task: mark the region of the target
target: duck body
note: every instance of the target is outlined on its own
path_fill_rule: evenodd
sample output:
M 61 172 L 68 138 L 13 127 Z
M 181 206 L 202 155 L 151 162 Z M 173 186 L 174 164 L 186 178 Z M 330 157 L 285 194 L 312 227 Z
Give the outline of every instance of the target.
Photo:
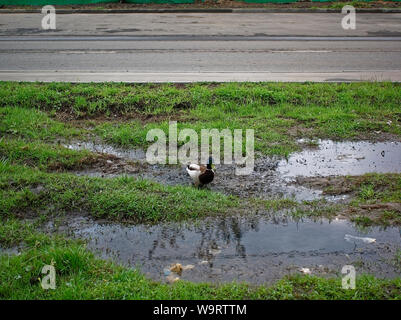
M 210 157 L 209 159 L 209 163 L 206 165 L 191 164 L 187 166 L 186 170 L 189 175 L 192 179 L 195 185 L 196 186 L 200 187 L 205 185 L 208 184 L 213 181 L 215 173 L 212 167 L 212 161 Z

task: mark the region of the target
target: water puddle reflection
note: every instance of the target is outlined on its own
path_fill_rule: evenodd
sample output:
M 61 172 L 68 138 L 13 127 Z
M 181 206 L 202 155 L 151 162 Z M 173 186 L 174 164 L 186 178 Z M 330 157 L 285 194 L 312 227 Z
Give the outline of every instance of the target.
M 400 229 L 394 227 L 385 229 L 371 228 L 365 232 L 355 229 L 348 221 L 342 220 L 312 222 L 310 219 L 299 222 L 287 220 L 273 221 L 263 217 L 235 217 L 211 218 L 193 223 L 166 223 L 153 226 L 139 225 L 135 226 L 98 222 L 85 218 L 77 218 L 61 226 L 58 230 L 79 238 L 87 239 L 89 248 L 97 253 L 103 258 L 110 258 L 125 265 L 133 267 L 139 266 L 150 278 L 163 281 L 165 268 L 176 263 L 184 265 L 194 265 L 194 268 L 183 272 L 182 278 L 194 281 L 229 281 L 236 280 L 257 283 L 271 282 L 287 274 L 297 272 L 302 268 L 308 267 L 313 274 L 321 275 L 328 274 L 338 274 L 344 264 L 357 264 L 357 272 L 366 272 L 385 277 L 395 277 L 398 272 L 390 261 L 401 246 Z M 374 242 L 358 241 L 358 238 L 375 238 Z M 46 229 L 55 229 L 54 223 L 50 223 Z

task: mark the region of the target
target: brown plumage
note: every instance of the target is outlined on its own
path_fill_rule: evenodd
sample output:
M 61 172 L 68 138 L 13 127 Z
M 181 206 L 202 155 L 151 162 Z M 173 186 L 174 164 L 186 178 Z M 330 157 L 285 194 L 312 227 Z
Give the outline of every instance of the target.
M 214 171 L 212 167 L 212 160 L 210 156 L 209 161 L 209 162 L 206 166 L 204 165 L 191 164 L 187 166 L 186 170 L 193 180 L 195 185 L 196 186 L 202 186 L 207 184 L 213 181 L 215 172 Z

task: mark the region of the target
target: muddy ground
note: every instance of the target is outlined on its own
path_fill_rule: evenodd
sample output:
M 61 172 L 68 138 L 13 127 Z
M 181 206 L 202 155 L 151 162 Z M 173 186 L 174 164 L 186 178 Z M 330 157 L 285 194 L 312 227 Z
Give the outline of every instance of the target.
M 318 217 L 314 220 L 289 218 L 285 210 L 271 212 L 250 207 L 248 212 L 204 219 L 195 222 L 177 223 L 164 223 L 156 225 L 127 225 L 98 220 L 94 221 L 91 217 L 75 216 L 55 218 L 41 226 L 48 232 L 61 232 L 73 237 L 87 239 L 89 248 L 104 258 L 110 258 L 127 266 L 138 267 L 154 280 L 169 281 L 171 275 L 170 266 L 179 263 L 190 268 L 173 277 L 195 281 L 225 282 L 234 280 L 255 283 L 271 283 L 286 275 L 296 273 L 309 273 L 321 276 L 334 276 L 340 274 L 342 266 L 349 264 L 354 265 L 358 273 L 367 273 L 386 278 L 392 278 L 400 275 L 399 267 L 394 262 L 394 258 L 401 246 L 401 228 L 395 226 L 385 228 L 381 227 L 359 228 L 347 220 L 353 214 L 339 211 L 336 218 L 331 221 Z M 233 165 L 218 165 L 215 181 L 209 186 L 210 190 L 238 196 L 243 200 L 255 198 L 270 199 L 288 198 L 299 201 L 325 199 L 331 204 L 347 203 L 352 197 L 360 175 L 371 172 L 385 172 L 401 173 L 401 142 L 337 142 L 322 140 L 318 145 L 293 154 L 287 160 L 259 156 L 256 161 L 254 173 L 249 176 L 235 176 Z M 94 142 L 76 141 L 64 145 L 70 149 L 89 150 L 103 155 L 107 160 L 100 165 L 73 172 L 77 174 L 108 178 L 120 175 L 131 175 L 171 185 L 191 185 L 191 181 L 185 172 L 185 165 L 147 165 L 144 149 L 127 150 Z M 362 210 L 373 212 L 390 209 L 400 211 L 400 203 L 361 205 Z
M 401 173 L 400 161 L 401 157 L 401 142 L 335 142 L 328 140 L 321 140 L 319 147 L 307 147 L 301 152 L 292 154 L 288 160 L 274 157 L 257 156 L 253 174 L 241 176 L 235 174 L 235 165 L 216 164 L 216 178 L 208 188 L 214 191 L 246 198 L 256 197 L 265 199 L 284 198 L 289 198 L 300 201 L 305 200 L 315 200 L 321 198 L 334 201 L 348 198 L 348 192 L 337 190 L 343 184 L 334 176 L 359 175 L 373 172 L 384 173 L 388 172 Z M 107 145 L 94 141 L 77 141 L 63 145 L 71 149 L 91 151 L 114 158 L 110 159 L 99 167 L 90 167 L 84 170 L 74 171 L 79 175 L 110 177 L 123 174 L 131 175 L 170 185 L 191 185 L 191 181 L 185 170 L 185 165 L 151 165 L 147 163 L 145 151 L 141 149 L 128 150 Z M 325 191 L 329 184 L 335 187 L 332 192 Z
M 198 282 L 209 282 L 246 281 L 253 284 L 272 283 L 286 275 L 300 273 L 328 277 L 341 275 L 343 265 L 354 265 L 358 274 L 367 273 L 382 278 L 393 278 L 399 276 L 401 271 L 394 258 L 401 251 L 401 228 L 396 224 L 385 227 L 374 226 L 362 228 L 349 221 L 350 217 L 361 212 L 344 212 L 345 205 L 330 220 L 317 216 L 313 218 L 296 218 L 290 214 L 291 208 L 270 208 L 246 205 L 256 198 L 264 200 L 287 199 L 301 203 L 306 200 L 324 200 L 329 207 L 349 203 L 356 194 L 355 188 L 363 183 L 361 175 L 372 172 L 391 173 L 401 173 L 401 142 L 336 142 L 328 140 L 320 140 L 315 143 L 298 142 L 305 147 L 302 151 L 293 153 L 286 159 L 259 155 L 255 161 L 254 173 L 247 176 L 236 176 L 234 165 L 217 164 L 215 181 L 208 187 L 211 191 L 238 196 L 242 202 L 241 209 L 225 215 L 178 223 L 162 223 L 155 225 L 136 225 L 94 219 L 81 213 L 70 214 L 53 217 L 40 224 L 40 229 L 50 233 L 58 232 L 73 238 L 84 239 L 88 247 L 99 256 L 133 268 L 137 267 L 154 280 L 170 282 L 177 278 Z M 94 141 L 73 141 L 64 143 L 65 147 L 76 150 L 88 150 L 94 152 L 97 159 L 72 172 L 76 174 L 108 178 L 124 175 L 147 179 L 170 185 L 192 185 L 183 165 L 151 165 L 147 163 L 145 151 L 141 149 L 124 149 Z M 385 210 L 392 210 L 401 214 L 401 202 L 364 204 L 357 209 L 367 211 L 372 215 L 381 213 Z M 188 268 L 178 274 L 170 271 L 170 267 L 178 263 Z M 20 248 L 13 248 L 5 253 L 16 254 Z

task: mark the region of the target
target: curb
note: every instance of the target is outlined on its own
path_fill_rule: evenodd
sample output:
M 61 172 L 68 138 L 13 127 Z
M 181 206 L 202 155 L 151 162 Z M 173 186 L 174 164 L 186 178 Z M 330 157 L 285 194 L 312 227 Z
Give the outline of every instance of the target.
M 156 9 L 145 9 L 101 9 L 97 10 L 89 9 L 58 9 L 56 14 L 75 14 L 79 13 L 84 14 L 104 14 L 108 13 L 112 14 L 131 13 L 341 13 L 341 9 L 319 8 L 314 9 L 310 8 L 273 8 L 269 9 L 261 8 L 186 8 L 176 9 L 172 8 Z M 401 13 L 401 8 L 356 8 L 356 13 Z M 41 13 L 41 9 L 0 9 L 0 14 L 12 14 Z

